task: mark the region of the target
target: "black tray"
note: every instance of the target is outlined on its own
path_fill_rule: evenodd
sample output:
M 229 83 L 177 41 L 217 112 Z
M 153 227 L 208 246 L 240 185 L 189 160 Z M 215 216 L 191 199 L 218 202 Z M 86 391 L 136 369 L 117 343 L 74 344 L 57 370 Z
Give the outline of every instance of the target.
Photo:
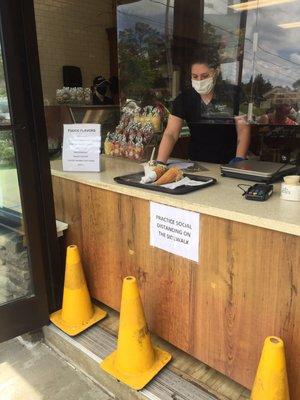
M 206 184 L 199 186 L 191 186 L 183 185 L 178 187 L 174 189 L 165 188 L 161 186 L 157 186 L 153 184 L 144 184 L 140 182 L 142 176 L 144 176 L 144 172 L 140 172 L 138 173 L 132 174 L 116 177 L 113 179 L 118 183 L 131 186 L 148 189 L 150 190 L 172 194 L 178 194 L 176 195 L 186 194 L 194 191 L 199 190 L 212 185 L 218 181 L 216 179 L 209 177 L 187 174 L 183 174 L 183 177 L 188 177 L 193 180 L 207 182 Z

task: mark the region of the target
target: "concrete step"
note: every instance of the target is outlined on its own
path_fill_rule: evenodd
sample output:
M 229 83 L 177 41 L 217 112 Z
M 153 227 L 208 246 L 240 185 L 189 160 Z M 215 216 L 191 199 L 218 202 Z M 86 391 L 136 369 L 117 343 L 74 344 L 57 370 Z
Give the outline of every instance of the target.
M 103 371 L 99 366 L 101 361 L 116 348 L 116 338 L 111 334 L 96 325 L 75 337 L 71 337 L 60 331 L 55 325 L 51 324 L 43 328 L 45 342 L 69 362 L 88 376 L 95 381 L 112 396 L 120 400 L 216 400 L 217 398 L 203 389 L 184 379 L 166 367 L 142 390 L 138 391 L 133 390 Z
M 0 400 L 113 400 L 114 398 L 108 395 L 105 391 L 75 368 L 60 357 L 56 352 L 51 349 L 43 342 L 43 338 L 36 334 L 34 335 L 25 335 L 10 340 L 0 344 Z

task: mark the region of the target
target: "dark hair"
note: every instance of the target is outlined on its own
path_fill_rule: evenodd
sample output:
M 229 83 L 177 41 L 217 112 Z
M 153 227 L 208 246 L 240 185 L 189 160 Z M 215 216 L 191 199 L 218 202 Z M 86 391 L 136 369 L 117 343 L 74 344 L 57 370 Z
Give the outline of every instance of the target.
M 210 68 L 217 68 L 220 64 L 218 52 L 216 49 L 212 48 L 204 48 L 196 51 L 191 58 L 189 63 L 190 67 L 195 64 L 204 64 L 208 66 Z

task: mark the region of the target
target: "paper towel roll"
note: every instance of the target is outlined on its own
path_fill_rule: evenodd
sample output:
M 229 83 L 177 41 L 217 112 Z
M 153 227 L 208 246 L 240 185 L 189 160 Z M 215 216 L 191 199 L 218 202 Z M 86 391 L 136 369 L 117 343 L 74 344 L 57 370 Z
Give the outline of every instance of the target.
M 281 185 L 281 198 L 285 200 L 294 201 L 300 201 L 300 185 L 295 185 L 287 184 L 283 182 Z

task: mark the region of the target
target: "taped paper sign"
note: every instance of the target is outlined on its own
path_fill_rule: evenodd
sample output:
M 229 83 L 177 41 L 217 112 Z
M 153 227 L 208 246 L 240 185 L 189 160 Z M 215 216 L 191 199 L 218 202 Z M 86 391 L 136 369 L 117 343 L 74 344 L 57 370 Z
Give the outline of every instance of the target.
M 199 262 L 199 238 L 200 214 L 195 212 L 180 209 L 152 202 L 150 204 L 150 245 L 196 262 Z
M 101 124 L 65 124 L 64 127 L 63 150 L 63 154 L 62 158 L 64 171 L 85 171 L 100 172 L 100 157 L 101 139 L 100 132 Z

